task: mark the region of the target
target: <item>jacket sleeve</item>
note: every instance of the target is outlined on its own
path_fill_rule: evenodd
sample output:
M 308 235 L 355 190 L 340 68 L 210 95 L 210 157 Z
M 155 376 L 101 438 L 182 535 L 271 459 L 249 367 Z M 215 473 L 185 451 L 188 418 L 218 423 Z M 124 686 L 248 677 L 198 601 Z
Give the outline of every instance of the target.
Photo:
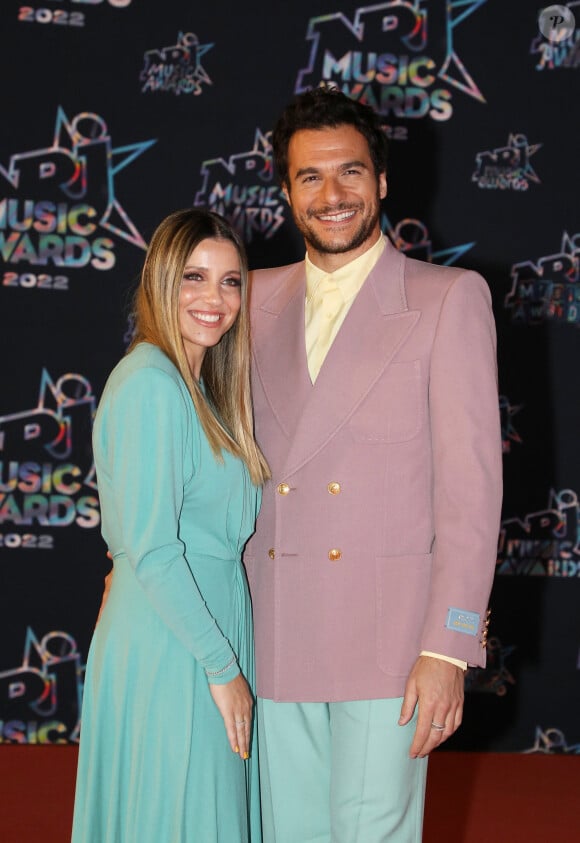
M 184 554 L 185 547 L 179 537 L 179 519 L 184 497 L 186 447 L 192 436 L 191 417 L 185 397 L 171 375 L 159 369 L 151 367 L 136 370 L 116 385 L 109 397 L 109 406 L 105 415 L 107 464 L 124 549 L 137 579 L 155 610 L 203 667 L 212 683 L 227 683 L 239 673 L 236 657 L 204 601 Z
M 502 491 L 502 460 L 496 356 L 496 337 L 489 290 L 484 280 L 477 273 L 467 272 L 458 276 L 448 289 L 441 307 L 432 350 L 429 392 L 429 409 L 432 438 L 434 483 L 433 494 L 435 537 L 428 609 L 423 629 L 421 649 L 461 659 L 472 665 L 485 666 L 486 612 L 496 562 Z

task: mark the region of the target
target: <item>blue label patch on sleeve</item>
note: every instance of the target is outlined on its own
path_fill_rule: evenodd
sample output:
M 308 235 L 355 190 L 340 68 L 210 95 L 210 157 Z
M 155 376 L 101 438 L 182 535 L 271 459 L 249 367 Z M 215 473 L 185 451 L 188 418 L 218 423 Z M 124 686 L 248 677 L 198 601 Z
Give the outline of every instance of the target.
M 477 636 L 480 622 L 480 615 L 477 613 L 450 607 L 448 611 L 445 627 L 453 631 L 469 635 Z

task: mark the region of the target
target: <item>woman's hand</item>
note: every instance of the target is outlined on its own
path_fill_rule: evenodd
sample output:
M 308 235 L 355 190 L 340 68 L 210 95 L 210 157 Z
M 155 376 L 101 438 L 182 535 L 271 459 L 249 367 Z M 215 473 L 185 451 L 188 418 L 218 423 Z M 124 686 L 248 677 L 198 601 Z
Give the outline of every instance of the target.
M 253 697 L 244 676 L 240 674 L 229 682 L 221 685 L 209 683 L 209 688 L 214 701 L 223 719 L 228 739 L 232 750 L 240 755 L 245 761 L 249 756 L 251 725 L 252 721 Z

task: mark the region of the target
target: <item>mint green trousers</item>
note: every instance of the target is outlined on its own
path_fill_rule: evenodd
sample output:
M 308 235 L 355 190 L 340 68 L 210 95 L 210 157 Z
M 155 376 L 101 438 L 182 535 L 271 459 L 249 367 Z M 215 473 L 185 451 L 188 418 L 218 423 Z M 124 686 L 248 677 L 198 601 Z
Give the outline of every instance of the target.
M 408 754 L 416 726 L 415 718 L 405 727 L 398 726 L 402 698 L 330 703 L 280 703 L 258 698 L 258 726 L 263 834 L 263 843 L 417 843 L 421 842 L 427 759 L 410 759 Z

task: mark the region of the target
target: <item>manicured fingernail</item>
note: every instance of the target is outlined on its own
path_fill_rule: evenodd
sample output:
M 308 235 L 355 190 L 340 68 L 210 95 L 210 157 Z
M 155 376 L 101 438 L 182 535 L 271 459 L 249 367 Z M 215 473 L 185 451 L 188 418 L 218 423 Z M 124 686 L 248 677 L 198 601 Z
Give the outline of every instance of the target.
M 239 753 L 239 747 L 236 745 L 234 749 L 235 753 Z
M 244 760 L 247 760 L 249 758 L 249 754 L 248 752 L 244 752 L 243 757 Z

